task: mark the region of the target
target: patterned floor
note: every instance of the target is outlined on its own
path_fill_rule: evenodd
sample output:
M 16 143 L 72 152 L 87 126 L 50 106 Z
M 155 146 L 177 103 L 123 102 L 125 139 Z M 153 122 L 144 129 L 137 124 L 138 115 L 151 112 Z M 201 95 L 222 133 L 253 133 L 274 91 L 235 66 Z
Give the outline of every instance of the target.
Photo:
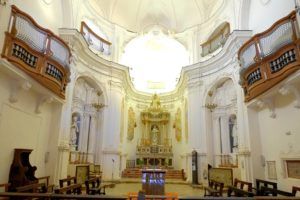
M 165 192 L 168 193 L 178 193 L 179 196 L 202 196 L 205 194 L 204 193 L 203 189 L 197 188 L 193 188 L 192 186 L 185 184 L 178 184 L 174 183 L 170 184 L 167 183 L 165 186 Z M 133 192 L 137 192 L 142 189 L 142 187 L 141 183 L 130 183 L 126 182 L 128 183 L 117 183 L 114 188 L 107 188 L 106 190 L 106 194 L 109 195 L 128 195 L 128 193 Z

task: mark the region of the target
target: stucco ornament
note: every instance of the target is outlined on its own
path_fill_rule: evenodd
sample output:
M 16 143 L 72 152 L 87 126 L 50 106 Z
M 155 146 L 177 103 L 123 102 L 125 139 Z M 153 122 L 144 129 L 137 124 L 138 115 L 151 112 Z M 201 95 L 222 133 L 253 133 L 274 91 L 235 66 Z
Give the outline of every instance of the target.
M 130 107 L 128 111 L 128 126 L 127 135 L 127 139 L 131 141 L 132 139 L 133 141 L 134 135 L 134 130 L 137 125 L 136 124 L 135 118 L 135 114 L 132 107 Z
M 177 141 L 180 142 L 182 137 L 181 119 L 181 110 L 182 109 L 178 108 L 175 116 L 175 120 L 173 126 L 173 127 L 175 130 L 175 136 Z

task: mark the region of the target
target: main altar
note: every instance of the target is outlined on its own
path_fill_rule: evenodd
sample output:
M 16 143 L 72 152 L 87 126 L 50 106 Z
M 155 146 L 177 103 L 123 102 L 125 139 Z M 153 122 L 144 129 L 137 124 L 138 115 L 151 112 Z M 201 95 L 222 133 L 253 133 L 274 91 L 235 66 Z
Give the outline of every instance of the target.
M 137 155 L 136 164 L 138 166 L 145 166 L 151 168 L 162 167 L 166 168 L 168 167 L 172 167 L 173 163 L 173 157 L 171 140 L 169 134 L 168 129 L 170 117 L 170 113 L 161 106 L 160 97 L 156 94 L 154 94 L 150 105 L 148 108 L 141 112 L 142 130 L 142 134 L 137 146 L 136 157 Z

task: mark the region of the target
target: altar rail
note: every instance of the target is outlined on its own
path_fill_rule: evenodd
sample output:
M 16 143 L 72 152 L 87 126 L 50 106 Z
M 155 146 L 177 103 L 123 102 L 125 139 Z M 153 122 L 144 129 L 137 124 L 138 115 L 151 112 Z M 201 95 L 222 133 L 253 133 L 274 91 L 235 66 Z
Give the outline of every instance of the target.
M 205 43 L 201 44 L 202 50 L 201 56 L 203 57 L 211 53 L 212 53 L 225 44 L 226 41 L 229 35 L 230 31 L 230 24 L 228 23 L 226 23 L 224 27 L 214 36 L 207 41 Z
M 82 21 L 81 23 L 81 27 L 80 31 L 83 36 L 90 47 L 98 52 L 102 53 L 106 55 L 110 55 L 111 53 L 111 43 L 108 41 L 104 39 L 95 33 L 86 23 Z
M 299 45 L 299 30 L 297 24 L 295 11 L 276 22 L 267 30 L 254 36 L 245 43 L 238 51 L 238 59 L 239 59 L 241 68 L 240 73 L 241 84 L 244 90 L 245 100 L 247 102 L 266 91 L 284 79 L 291 74 L 300 69 L 299 52 L 297 45 Z
M 69 163 L 72 164 L 79 164 L 94 163 L 94 155 L 93 153 L 89 153 L 76 151 L 70 151 L 69 156 Z
M 219 155 L 215 155 L 215 166 L 222 167 L 238 167 L 238 157 L 237 155 L 221 154 Z
M 69 62 L 71 54 L 69 48 L 65 42 L 49 30 L 38 25 L 32 17 L 18 9 L 16 6 L 12 6 L 11 15 L 9 26 L 9 30 L 5 34 L 5 41 L 1 56 L 17 66 L 20 69 L 44 86 L 49 89 L 60 97 L 64 99 L 66 86 L 69 81 L 70 72 L 69 67 Z

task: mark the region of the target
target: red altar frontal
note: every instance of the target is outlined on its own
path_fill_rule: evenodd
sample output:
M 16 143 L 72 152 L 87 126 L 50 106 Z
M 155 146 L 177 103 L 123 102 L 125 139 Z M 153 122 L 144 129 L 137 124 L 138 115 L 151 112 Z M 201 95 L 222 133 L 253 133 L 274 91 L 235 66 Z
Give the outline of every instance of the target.
M 142 188 L 145 192 L 146 195 L 164 195 L 165 193 L 165 176 L 166 172 L 165 170 L 157 169 L 145 169 L 143 170 L 142 171 Z

